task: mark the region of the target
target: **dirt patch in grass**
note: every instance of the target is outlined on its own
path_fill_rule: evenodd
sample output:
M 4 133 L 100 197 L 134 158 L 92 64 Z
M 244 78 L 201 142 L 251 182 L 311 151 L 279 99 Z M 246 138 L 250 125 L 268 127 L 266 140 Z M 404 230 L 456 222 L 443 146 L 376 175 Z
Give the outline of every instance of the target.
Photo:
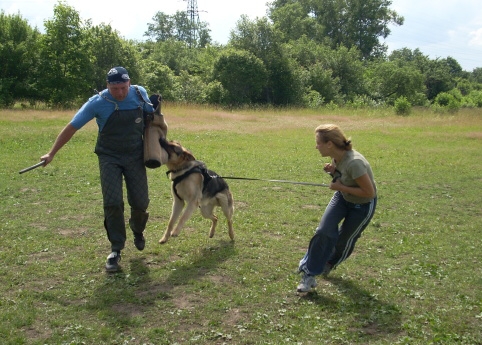
M 466 134 L 467 138 L 471 139 L 475 139 L 479 140 L 482 139 L 482 132 L 471 132 Z

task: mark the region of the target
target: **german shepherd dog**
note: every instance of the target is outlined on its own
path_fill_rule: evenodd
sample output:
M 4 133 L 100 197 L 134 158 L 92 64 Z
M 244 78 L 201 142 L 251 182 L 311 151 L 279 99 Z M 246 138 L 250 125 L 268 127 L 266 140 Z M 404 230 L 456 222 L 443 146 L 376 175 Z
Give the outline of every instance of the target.
M 212 221 L 209 235 L 211 239 L 214 235 L 218 219 L 213 213 L 215 206 L 220 206 L 227 220 L 229 237 L 234 241 L 234 234 L 232 218 L 234 211 L 234 202 L 233 197 L 225 180 L 214 172 L 208 169 L 204 163 L 195 159 L 192 153 L 181 145 L 179 142 L 171 141 L 161 138 L 159 141 L 162 149 L 165 151 L 163 162 L 168 168 L 167 172 L 172 182 L 172 191 L 173 200 L 172 211 L 167 228 L 163 236 L 158 242 L 162 244 L 166 243 L 171 236 L 175 237 L 179 235 L 186 221 L 190 218 L 197 207 L 199 207 L 203 217 Z M 175 225 L 179 217 L 179 222 Z

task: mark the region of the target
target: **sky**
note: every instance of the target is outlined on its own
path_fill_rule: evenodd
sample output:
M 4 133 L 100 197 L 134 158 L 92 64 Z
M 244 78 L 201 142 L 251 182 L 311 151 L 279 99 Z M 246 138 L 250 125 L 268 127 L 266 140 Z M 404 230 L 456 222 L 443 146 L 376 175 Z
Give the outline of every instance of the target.
M 390 26 L 391 34 L 383 43 L 387 44 L 389 52 L 400 48 L 418 49 L 431 59 L 451 57 L 457 60 L 464 70 L 469 71 L 482 66 L 482 7 L 479 0 L 392 0 L 391 8 L 405 18 L 403 26 Z M 188 0 L 162 0 L 157 2 L 150 0 L 136 0 L 120 6 L 121 1 L 97 0 L 64 0 L 63 2 L 74 8 L 83 20 L 91 19 L 94 26 L 102 23 L 109 24 L 127 39 L 145 40 L 144 34 L 147 29 L 147 24 L 153 22 L 152 18 L 159 11 L 172 15 L 179 11 L 187 11 Z M 246 15 L 251 19 L 266 17 L 267 6 L 265 0 L 195 0 L 197 4 L 200 22 L 208 22 L 212 41 L 226 45 L 230 34 L 242 14 Z M 44 21 L 53 18 L 53 10 L 58 0 L 0 0 L 0 9 L 7 14 L 19 14 L 32 26 L 44 32 Z

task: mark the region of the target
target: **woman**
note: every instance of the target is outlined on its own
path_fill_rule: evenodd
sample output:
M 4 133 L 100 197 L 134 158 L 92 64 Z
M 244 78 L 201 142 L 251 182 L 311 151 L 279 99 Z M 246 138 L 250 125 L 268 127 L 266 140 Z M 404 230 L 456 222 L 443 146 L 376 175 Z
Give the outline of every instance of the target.
M 372 170 L 368 162 L 363 155 L 352 149 L 352 145 L 338 126 L 331 124 L 317 126 L 315 132 L 316 146 L 322 157 L 332 157 L 332 162 L 324 165 L 324 171 L 332 175 L 333 179 L 329 187 L 335 192 L 322 217 L 306 253 L 299 263 L 299 270 L 303 275 L 300 283 L 297 288 L 298 292 L 307 292 L 316 286 L 315 276 L 321 274 L 326 275 L 351 255 L 357 240 L 372 218 L 377 204 L 377 192 Z

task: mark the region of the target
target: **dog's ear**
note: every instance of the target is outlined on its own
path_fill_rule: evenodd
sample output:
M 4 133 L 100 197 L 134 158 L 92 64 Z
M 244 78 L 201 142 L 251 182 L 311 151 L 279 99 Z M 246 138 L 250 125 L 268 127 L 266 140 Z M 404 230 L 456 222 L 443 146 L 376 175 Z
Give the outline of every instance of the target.
M 185 160 L 188 161 L 192 161 L 196 160 L 192 153 L 190 151 L 186 150 L 184 150 L 183 155 Z

